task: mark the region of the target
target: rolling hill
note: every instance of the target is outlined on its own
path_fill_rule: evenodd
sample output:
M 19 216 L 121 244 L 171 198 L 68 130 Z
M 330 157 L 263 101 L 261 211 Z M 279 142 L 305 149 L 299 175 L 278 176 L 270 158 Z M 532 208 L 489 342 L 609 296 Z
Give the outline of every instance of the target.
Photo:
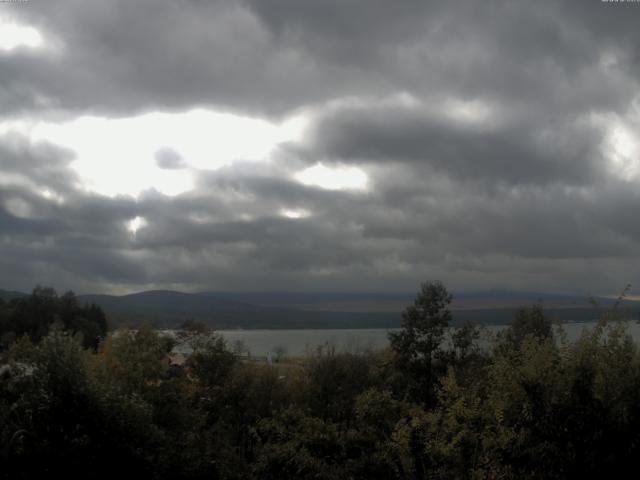
M 154 290 L 119 296 L 99 294 L 78 295 L 78 300 L 84 303 L 94 303 L 103 308 L 112 327 L 123 325 L 136 326 L 145 321 L 149 321 L 160 328 L 174 328 L 186 319 L 200 320 L 217 329 L 275 329 L 372 328 L 394 328 L 400 325 L 402 310 L 413 301 L 414 294 L 398 293 L 297 293 L 278 292 L 266 293 L 213 292 L 187 293 L 164 290 Z M 585 297 L 526 292 L 490 291 L 455 294 L 452 306 L 454 325 L 468 322 L 484 324 L 505 324 L 510 322 L 517 307 L 542 301 L 548 316 L 563 321 L 589 321 L 597 318 L 598 312 Z M 623 311 L 631 318 L 637 318 L 640 311 L 640 302 L 624 300 Z M 20 292 L 0 290 L 0 298 L 7 300 L 25 295 Z M 598 297 L 597 301 L 603 309 L 611 306 L 616 299 Z

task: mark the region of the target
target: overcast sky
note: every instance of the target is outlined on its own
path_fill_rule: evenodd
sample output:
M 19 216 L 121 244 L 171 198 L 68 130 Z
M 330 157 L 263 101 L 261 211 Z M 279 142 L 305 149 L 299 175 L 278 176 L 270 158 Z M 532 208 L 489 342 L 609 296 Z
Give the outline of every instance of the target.
M 37 283 L 84 292 L 122 293 L 154 288 L 184 290 L 416 291 L 421 280 L 440 279 L 453 291 L 499 289 L 613 294 L 629 283 L 640 286 L 640 3 L 609 3 L 598 0 L 563 1 L 285 0 L 208 1 L 198 0 L 31 0 L 0 3 L 0 288 L 29 290 Z

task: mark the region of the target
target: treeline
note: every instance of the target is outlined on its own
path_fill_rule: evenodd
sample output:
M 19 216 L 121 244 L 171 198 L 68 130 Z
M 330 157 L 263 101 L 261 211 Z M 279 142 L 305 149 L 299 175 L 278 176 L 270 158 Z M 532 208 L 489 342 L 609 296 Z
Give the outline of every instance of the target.
M 413 304 L 404 311 L 402 330 L 390 336 L 390 348 L 383 352 L 343 353 L 324 348 L 305 358 L 271 366 L 246 362 L 233 355 L 220 337 L 204 333 L 197 325 L 180 340 L 192 342 L 195 350 L 182 366 L 170 363 L 176 340 L 160 337 L 150 326 L 108 337 L 94 350 L 83 345 L 72 329 L 54 327 L 44 336 L 18 336 L 2 355 L 0 390 L 0 474 L 5 478 L 41 478 L 58 474 L 68 478 L 109 478 L 124 474 L 131 478 L 214 479 L 448 479 L 619 478 L 632 470 L 640 450 L 640 353 L 621 323 L 608 314 L 575 342 L 567 342 L 561 328 L 553 327 L 539 305 L 519 310 L 512 325 L 487 348 L 479 346 L 480 332 L 472 326 L 449 330 L 451 297 L 440 283 L 424 283 Z
M 29 296 L 13 298 L 7 301 L 0 298 L 0 351 L 7 348 L 18 338 L 26 336 L 33 342 L 37 343 L 50 332 L 52 328 L 64 330 L 72 335 L 76 335 L 84 347 L 96 349 L 107 332 L 107 319 L 101 308 L 94 304 L 80 305 L 74 293 L 70 291 L 60 296 L 54 289 L 37 286 Z

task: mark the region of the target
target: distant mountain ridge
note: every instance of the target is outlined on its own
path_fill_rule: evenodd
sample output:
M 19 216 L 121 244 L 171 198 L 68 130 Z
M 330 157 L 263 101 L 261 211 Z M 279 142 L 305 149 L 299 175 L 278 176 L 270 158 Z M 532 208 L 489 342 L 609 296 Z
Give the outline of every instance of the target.
M 393 293 L 385 292 L 359 293 L 321 292 L 315 293 L 293 292 L 209 292 L 189 293 L 167 290 L 151 290 L 124 295 L 88 294 L 77 296 L 80 302 L 98 304 L 105 312 L 112 326 L 125 325 L 134 326 L 148 320 L 161 328 L 172 328 L 189 318 L 203 321 L 218 329 L 243 328 L 247 329 L 310 328 L 394 328 L 400 325 L 401 313 L 414 299 L 416 293 Z M 455 323 L 505 324 L 510 322 L 517 307 L 531 304 L 540 300 L 550 317 L 566 321 L 586 321 L 595 319 L 598 314 L 585 296 L 506 291 L 492 291 L 453 294 L 452 310 Z M 640 309 L 640 302 L 625 300 L 624 305 L 631 317 L 636 318 Z M 0 297 L 6 300 L 28 294 L 0 289 Z M 611 298 L 596 298 L 597 302 L 605 309 L 616 301 Z
M 21 292 L 6 290 L 4 290 L 0 289 L 0 299 L 7 301 L 16 298 L 17 298 L 29 295 L 28 294 Z

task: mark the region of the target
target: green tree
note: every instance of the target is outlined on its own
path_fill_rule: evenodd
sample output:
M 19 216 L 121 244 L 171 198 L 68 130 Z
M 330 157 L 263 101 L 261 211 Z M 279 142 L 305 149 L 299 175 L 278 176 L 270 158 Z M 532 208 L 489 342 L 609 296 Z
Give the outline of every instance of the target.
M 354 415 L 354 400 L 356 396 L 368 388 L 372 382 L 369 372 L 371 360 L 368 356 L 349 353 L 336 353 L 334 349 L 329 349 L 325 352 L 319 353 L 308 360 L 307 369 L 308 380 L 307 391 L 307 402 L 312 412 L 324 421 L 331 421 L 349 427 Z
M 499 339 L 498 346 L 499 351 L 503 352 L 519 347 L 527 337 L 532 337 L 538 340 L 553 339 L 552 321 L 544 314 L 542 303 L 537 303 L 527 307 L 523 306 L 518 308 L 515 313 L 514 318 L 509 328 L 503 332 Z
M 435 388 L 438 373 L 443 373 L 443 351 L 441 347 L 445 332 L 451 321 L 452 317 L 449 307 L 452 297 L 441 282 L 424 282 L 413 303 L 402 314 L 402 329 L 397 332 L 391 332 L 389 336 L 391 347 L 395 354 L 395 361 L 397 368 L 408 376 L 410 380 L 409 390 L 414 399 L 428 405 L 432 404 L 435 399 Z
M 29 296 L 11 299 L 6 305 L 0 307 L 0 348 L 6 348 L 12 340 L 26 334 L 33 342 L 38 342 L 48 334 L 53 325 L 57 324 L 63 329 L 72 333 L 81 335 L 83 347 L 95 350 L 107 332 L 107 323 L 105 315 L 101 308 L 93 304 L 89 305 L 80 305 L 74 293 L 70 291 L 59 297 L 54 289 L 37 286 Z

